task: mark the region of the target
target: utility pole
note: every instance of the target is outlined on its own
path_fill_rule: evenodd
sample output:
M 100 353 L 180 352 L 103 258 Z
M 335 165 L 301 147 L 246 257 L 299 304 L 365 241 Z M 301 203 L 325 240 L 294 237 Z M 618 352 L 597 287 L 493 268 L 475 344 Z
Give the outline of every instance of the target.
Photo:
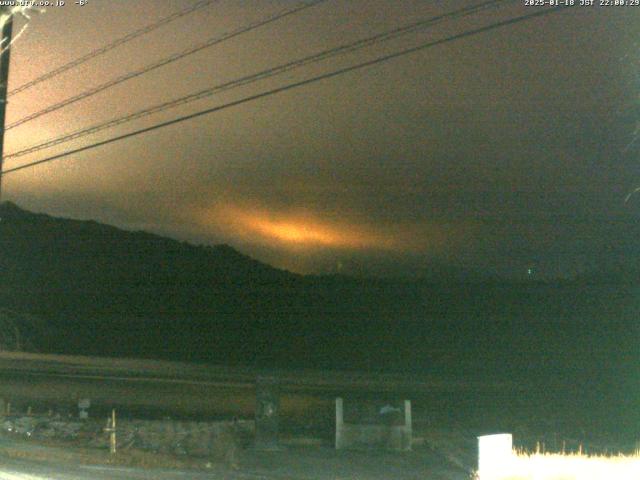
M 4 149 L 5 123 L 7 100 L 9 67 L 10 63 L 10 48 L 12 37 L 13 21 L 13 17 L 8 6 L 0 7 L 0 17 L 3 21 L 2 28 L 2 39 L 0 45 L 0 50 L 2 53 L 0 56 L 0 201 L 2 194 L 2 176 Z

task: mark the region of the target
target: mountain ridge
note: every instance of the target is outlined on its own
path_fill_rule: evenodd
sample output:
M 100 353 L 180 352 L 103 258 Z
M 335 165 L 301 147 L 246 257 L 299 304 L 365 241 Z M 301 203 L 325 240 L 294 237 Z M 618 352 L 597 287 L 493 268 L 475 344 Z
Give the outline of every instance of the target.
M 271 267 L 248 257 L 229 246 L 196 246 L 144 232 L 130 232 L 91 221 L 69 220 L 28 212 L 12 204 L 1 204 L 0 213 L 0 309 L 8 313 L 6 346 L 20 344 L 11 332 L 18 325 L 21 337 L 43 353 L 121 356 L 242 365 L 261 365 L 335 368 L 341 366 L 394 369 L 452 368 L 439 359 L 454 354 L 472 366 L 476 357 L 493 358 L 498 338 L 503 346 L 518 343 L 528 350 L 547 352 L 561 330 L 569 343 L 566 352 L 589 351 L 589 346 L 575 344 L 584 329 L 625 339 L 624 329 L 634 318 L 636 276 L 607 278 L 589 277 L 570 282 L 528 281 L 499 281 L 470 282 L 348 277 L 344 275 L 304 276 Z M 495 360 L 495 364 L 509 366 L 508 362 Z

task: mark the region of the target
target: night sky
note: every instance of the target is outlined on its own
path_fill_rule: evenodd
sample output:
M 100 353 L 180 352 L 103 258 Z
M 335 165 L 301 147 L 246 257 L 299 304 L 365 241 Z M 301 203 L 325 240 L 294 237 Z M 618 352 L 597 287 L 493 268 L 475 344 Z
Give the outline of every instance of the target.
M 503 275 L 569 278 L 584 271 L 634 264 L 640 259 L 640 193 L 625 203 L 625 196 L 640 184 L 640 140 L 633 144 L 635 127 L 640 124 L 640 7 L 579 7 L 462 39 L 43 165 L 6 175 L 3 181 L 3 196 L 25 208 L 58 216 L 88 219 L 205 244 L 229 243 L 243 253 L 276 266 L 303 273 L 345 273 L 361 275 L 420 275 L 432 269 L 453 267 Z M 328 0 L 292 16 L 193 55 L 7 132 L 5 153 L 301 57 L 480 1 L 370 0 Z M 295 5 L 283 0 L 221 0 L 8 100 L 8 123 L 200 42 Z M 36 14 L 12 49 L 9 90 L 194 2 L 185 0 L 90 0 L 82 8 L 67 0 L 67 5 Z M 8 168 L 391 52 L 534 11 L 515 0 L 470 18 L 451 21 L 384 43 L 174 109 L 36 154 L 5 161 Z M 25 21 L 17 19 L 14 33 Z

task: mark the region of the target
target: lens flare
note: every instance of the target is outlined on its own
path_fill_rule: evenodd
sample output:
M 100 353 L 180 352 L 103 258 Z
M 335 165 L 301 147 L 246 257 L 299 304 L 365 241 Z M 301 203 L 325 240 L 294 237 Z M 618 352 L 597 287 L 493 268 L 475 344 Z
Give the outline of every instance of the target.
M 28 23 L 31 18 L 29 12 L 33 10 L 39 13 L 43 13 L 45 9 L 38 9 L 33 6 L 13 6 L 6 9 L 0 16 L 0 29 L 2 29 L 9 20 L 17 15 L 24 17 L 27 21 L 22 27 L 17 34 L 15 34 L 10 42 L 6 45 L 5 39 L 0 40 L 0 55 L 2 55 L 15 41 L 19 39 L 26 30 L 28 26 Z

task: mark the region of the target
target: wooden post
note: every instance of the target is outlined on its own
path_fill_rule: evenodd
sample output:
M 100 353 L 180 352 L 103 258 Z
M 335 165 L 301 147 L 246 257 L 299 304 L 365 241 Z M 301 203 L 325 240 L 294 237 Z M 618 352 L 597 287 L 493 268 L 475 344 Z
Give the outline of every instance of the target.
M 116 451 L 116 413 L 114 408 L 112 411 L 112 429 L 110 437 L 110 453 L 115 455 Z
M 116 434 L 116 414 L 115 409 L 112 409 L 112 414 L 110 418 L 107 423 L 107 428 L 105 428 L 105 432 L 110 432 L 110 453 L 115 454 L 117 449 Z

